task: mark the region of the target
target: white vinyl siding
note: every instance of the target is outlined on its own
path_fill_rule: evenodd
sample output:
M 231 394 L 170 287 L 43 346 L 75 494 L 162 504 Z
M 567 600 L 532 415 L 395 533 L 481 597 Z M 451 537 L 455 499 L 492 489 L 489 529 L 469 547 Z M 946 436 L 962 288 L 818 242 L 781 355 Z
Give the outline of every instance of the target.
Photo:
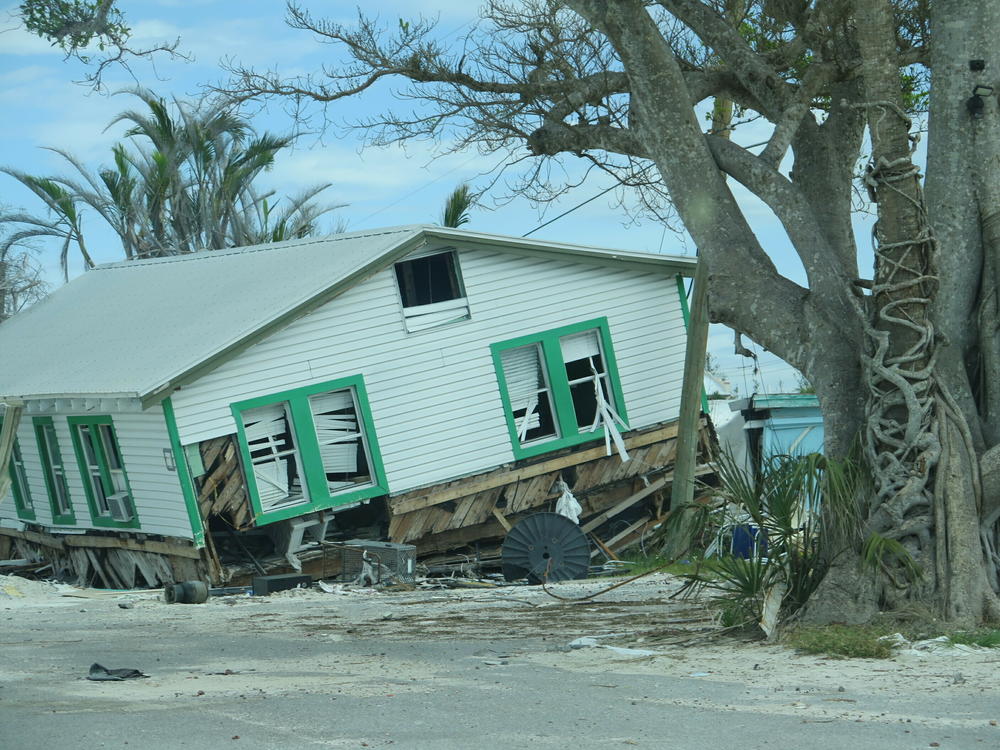
M 155 406 L 144 412 L 110 412 L 121 451 L 120 464 L 127 473 L 136 512 L 141 524 L 139 528 L 125 530 L 188 539 L 192 539 L 192 531 L 176 471 L 167 470 L 164 454 L 170 443 L 161 407 Z M 92 522 L 67 420 L 67 416 L 84 416 L 87 412 L 75 411 L 56 412 L 48 411 L 43 415 L 52 418 L 66 476 L 69 498 L 76 520 L 76 524 L 53 527 L 83 530 L 94 528 Z M 52 515 L 34 431 L 33 417 L 40 415 L 26 410 L 19 426 L 18 435 L 28 483 L 34 500 L 36 518 L 34 523 L 44 526 L 53 526 Z M 13 513 L 13 501 L 6 498 L 0 504 L 0 524 Z
M 631 429 L 674 418 L 678 415 L 685 335 L 675 278 L 618 267 L 559 259 L 460 249 L 459 256 L 472 317 L 469 321 L 408 336 L 401 325 L 394 269 L 386 269 L 172 394 L 182 444 L 187 444 L 235 432 L 230 403 L 356 374 L 363 374 L 390 490 L 394 493 L 487 469 L 514 460 L 490 349 L 490 343 L 606 316 Z

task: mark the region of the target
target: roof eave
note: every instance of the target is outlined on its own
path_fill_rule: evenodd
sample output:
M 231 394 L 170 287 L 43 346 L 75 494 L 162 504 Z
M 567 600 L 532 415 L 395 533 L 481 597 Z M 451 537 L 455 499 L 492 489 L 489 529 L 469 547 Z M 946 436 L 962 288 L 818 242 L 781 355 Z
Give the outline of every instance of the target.
M 569 255 L 594 260 L 614 261 L 642 267 L 667 275 L 693 276 L 697 263 L 697 256 L 690 257 L 652 253 L 646 253 L 598 247 L 583 246 L 557 242 L 508 237 L 435 226 L 429 226 L 424 229 L 425 236 L 451 241 L 467 246 L 485 248 L 501 248 L 507 251 L 520 251 L 540 254 Z

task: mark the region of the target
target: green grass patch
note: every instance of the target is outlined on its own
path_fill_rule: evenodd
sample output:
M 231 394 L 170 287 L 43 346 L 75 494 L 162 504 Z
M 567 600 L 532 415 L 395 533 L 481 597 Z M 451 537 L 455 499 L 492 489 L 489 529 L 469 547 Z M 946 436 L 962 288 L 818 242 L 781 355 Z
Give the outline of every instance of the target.
M 879 640 L 882 636 L 889 635 L 893 630 L 878 626 L 857 626 L 831 625 L 822 627 L 800 627 L 789 632 L 784 639 L 787 645 L 806 654 L 818 654 L 836 658 L 852 658 L 885 659 L 892 657 L 893 651 L 889 642 Z
M 1000 629 L 983 628 L 970 631 L 957 631 L 948 633 L 948 637 L 953 643 L 958 644 L 988 648 L 996 648 L 1000 647 Z
M 675 562 L 669 565 L 661 571 L 676 576 L 682 576 L 694 573 L 697 569 L 703 574 L 716 569 L 717 562 L 714 558 L 707 560 L 698 560 Z M 655 570 L 668 563 L 670 559 L 657 556 L 635 556 L 623 558 L 622 562 L 630 563 L 629 574 L 634 575 Z
M 822 627 L 800 627 L 789 631 L 783 641 L 790 647 L 807 654 L 819 654 L 837 658 L 891 658 L 893 654 L 892 642 L 878 640 L 883 636 L 899 632 L 908 640 L 913 641 L 928 639 L 946 635 L 952 643 L 985 648 L 1000 648 L 1000 629 L 986 628 L 962 631 L 948 631 L 928 623 L 897 622 L 886 621 L 871 625 L 857 626 L 834 625 Z

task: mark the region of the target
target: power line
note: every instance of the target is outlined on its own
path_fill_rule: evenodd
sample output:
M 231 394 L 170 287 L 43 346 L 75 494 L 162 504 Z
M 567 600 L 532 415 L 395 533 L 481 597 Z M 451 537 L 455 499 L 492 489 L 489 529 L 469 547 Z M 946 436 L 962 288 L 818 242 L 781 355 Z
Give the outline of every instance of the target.
M 527 237 L 540 229 L 553 223 L 585 205 L 615 189 L 620 186 L 616 184 L 573 207 L 522 235 L 522 237 Z

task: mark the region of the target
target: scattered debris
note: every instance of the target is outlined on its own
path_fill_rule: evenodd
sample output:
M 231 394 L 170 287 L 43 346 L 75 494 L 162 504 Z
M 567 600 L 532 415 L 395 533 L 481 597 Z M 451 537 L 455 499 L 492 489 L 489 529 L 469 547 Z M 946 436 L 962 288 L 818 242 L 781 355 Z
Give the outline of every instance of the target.
M 295 588 L 302 586 L 308 587 L 312 582 L 312 577 L 304 574 L 283 574 L 279 575 L 258 576 L 253 579 L 252 591 L 254 596 L 265 596 L 277 592 Z
M 658 655 L 658 652 L 646 649 L 640 649 L 626 648 L 608 645 L 600 643 L 598 639 L 611 637 L 624 634 L 609 634 L 595 637 L 582 637 L 575 639 L 568 644 L 568 647 L 573 650 L 585 648 L 602 648 L 610 650 L 620 655 L 629 656 L 641 657 Z
M 109 669 L 97 663 L 93 663 L 90 668 L 86 679 L 93 681 L 120 681 L 137 678 L 147 678 L 150 676 L 136 669 L 128 668 Z
M 208 584 L 203 581 L 186 581 L 167 585 L 164 589 L 164 599 L 168 604 L 179 603 L 194 603 L 199 604 L 207 601 L 209 594 Z

